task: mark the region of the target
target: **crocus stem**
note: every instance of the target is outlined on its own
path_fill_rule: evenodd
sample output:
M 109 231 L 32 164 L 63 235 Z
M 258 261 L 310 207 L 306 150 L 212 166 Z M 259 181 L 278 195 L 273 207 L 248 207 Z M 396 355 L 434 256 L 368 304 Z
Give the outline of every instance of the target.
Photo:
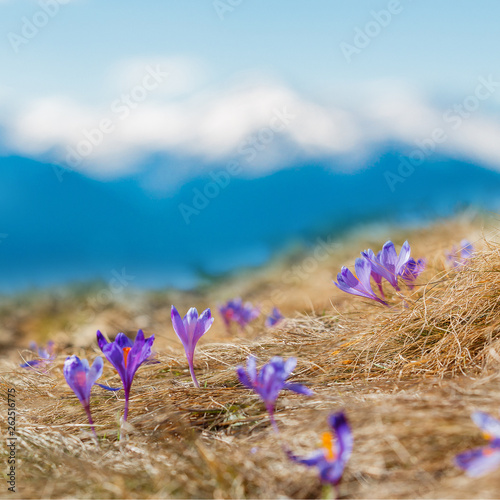
M 199 384 L 196 377 L 194 370 L 193 364 L 191 361 L 189 364 L 189 368 L 191 376 L 195 386 L 198 388 L 199 388 Z
M 377 283 L 379 290 L 383 299 L 385 299 L 385 295 L 383 291 L 383 288 L 381 283 Z
M 322 497 L 324 500 L 328 500 L 332 499 L 335 500 L 339 498 L 339 491 L 338 486 L 327 483 L 323 485 L 322 493 Z
M 124 417 L 123 417 L 125 421 L 126 421 L 128 417 L 129 401 L 129 391 L 125 391 L 125 402 Z
M 265 407 L 266 408 L 269 415 L 270 421 L 274 431 L 277 434 L 279 434 L 279 429 L 276 422 L 274 415 L 274 410 L 273 406 L 269 405 Z
M 96 438 L 97 441 L 98 439 L 94 426 L 90 410 L 90 406 L 89 405 L 85 407 L 85 409 L 88 419 L 90 426 L 95 438 Z

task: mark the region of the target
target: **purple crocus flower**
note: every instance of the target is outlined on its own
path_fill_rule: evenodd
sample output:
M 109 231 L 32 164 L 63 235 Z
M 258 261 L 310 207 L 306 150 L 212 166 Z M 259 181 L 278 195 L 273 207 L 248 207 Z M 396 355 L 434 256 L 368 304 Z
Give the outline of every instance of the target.
M 46 348 L 40 346 L 39 348 L 35 342 L 30 342 L 30 350 L 39 355 L 39 359 L 35 359 L 19 365 L 24 368 L 34 368 L 38 366 L 47 364 L 54 360 L 55 356 L 54 349 L 55 345 L 53 341 L 48 341 Z
M 154 335 L 146 339 L 142 330 L 139 330 L 133 343 L 124 333 L 119 333 L 116 337 L 115 341 L 108 343 L 101 332 L 97 330 L 97 340 L 99 347 L 105 356 L 117 371 L 122 381 L 125 395 L 125 401 L 124 420 L 127 420 L 128 413 L 130 389 L 136 372 L 139 367 L 150 358 L 152 346 L 154 341 Z
M 381 299 L 373 292 L 370 281 L 370 277 L 372 272 L 372 264 L 366 259 L 357 258 L 355 262 L 355 275 L 347 268 L 343 266 L 340 273 L 337 276 L 338 283 L 334 282 L 337 287 L 344 292 L 372 299 L 382 304 L 387 305 L 387 303 Z
M 416 261 L 411 257 L 407 262 L 400 275 L 403 280 L 409 288 L 414 288 L 414 282 L 423 271 L 425 269 L 426 263 L 425 259 L 420 259 Z
M 487 473 L 497 468 L 500 464 L 500 421 L 483 412 L 474 412 L 471 417 L 474 422 L 483 432 L 484 437 L 490 442 L 485 446 L 467 451 L 460 454 L 455 457 L 455 462 L 457 466 L 465 470 L 469 476 L 479 476 Z
M 278 433 L 278 429 L 274 417 L 274 411 L 275 403 L 282 389 L 287 389 L 300 394 L 309 395 L 313 394 L 312 390 L 301 384 L 291 383 L 287 383 L 286 380 L 291 374 L 296 365 L 297 361 L 294 357 L 290 358 L 285 362 L 281 357 L 274 357 L 257 372 L 256 365 L 256 359 L 252 356 L 248 356 L 246 371 L 242 366 L 237 366 L 237 374 L 241 383 L 248 388 L 253 390 L 260 396 L 264 403 L 274 429 Z
M 395 289 L 399 291 L 398 278 L 403 271 L 410 257 L 410 252 L 411 250 L 408 241 L 405 241 L 398 256 L 394 245 L 391 241 L 387 241 L 384 245 L 380 253 L 378 254 L 376 259 L 373 259 L 373 251 L 370 255 L 368 252 L 362 252 L 363 257 L 370 263 L 373 271 L 387 280 Z
M 353 446 L 353 439 L 351 430 L 344 413 L 341 412 L 328 416 L 328 421 L 331 431 L 323 434 L 322 439 L 322 447 L 309 457 L 305 458 L 298 457 L 288 451 L 289 458 L 295 462 L 319 469 L 320 478 L 323 483 L 330 484 L 337 487 L 341 480 L 345 466 L 352 452 Z
M 258 317 L 260 313 L 260 309 L 258 307 L 254 307 L 250 302 L 243 303 L 241 298 L 235 298 L 237 299 L 230 300 L 225 304 L 219 307 L 219 310 L 223 318 L 225 324 L 228 329 L 230 328 L 231 322 L 237 322 L 243 330 L 246 326 L 246 325 Z
M 265 325 L 267 327 L 273 327 L 275 326 L 284 319 L 284 316 L 282 315 L 277 307 L 273 307 L 273 309 L 270 315 L 266 318 Z
M 94 361 L 91 368 L 86 358 L 81 360 L 75 355 L 71 355 L 66 359 L 63 370 L 64 376 L 68 384 L 80 401 L 86 412 L 90 426 L 96 438 L 97 438 L 90 410 L 90 394 L 93 386 L 102 374 L 103 368 L 103 361 L 101 357 L 97 357 Z
M 196 308 L 190 308 L 182 320 L 176 308 L 172 304 L 171 312 L 171 316 L 173 327 L 184 347 L 192 379 L 196 387 L 199 387 L 194 371 L 194 354 L 197 342 L 210 328 L 214 320 L 209 309 L 207 309 L 199 316 Z
M 448 263 L 454 268 L 467 264 L 467 262 L 472 256 L 474 252 L 474 247 L 469 241 L 464 239 L 460 243 L 460 247 L 458 251 L 456 247 L 457 246 L 453 246 L 451 252 L 447 253 L 446 258 Z
M 460 243 L 461 250 L 460 251 L 462 260 L 466 260 L 470 258 L 474 252 L 474 248 L 472 244 L 472 243 L 467 240 L 463 239 Z

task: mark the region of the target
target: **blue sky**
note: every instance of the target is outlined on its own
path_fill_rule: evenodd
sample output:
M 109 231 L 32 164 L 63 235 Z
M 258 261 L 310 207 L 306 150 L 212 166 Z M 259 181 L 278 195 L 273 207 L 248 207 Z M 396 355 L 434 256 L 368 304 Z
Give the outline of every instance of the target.
M 39 3 L 29 0 L 3 0 L 0 30 L 3 41 L 0 46 L 2 64 L 2 83 L 28 95 L 38 93 L 59 92 L 90 101 L 107 99 L 109 68 L 124 59 L 179 55 L 198 60 L 207 67 L 209 83 L 218 84 L 242 72 L 256 71 L 271 75 L 308 92 L 324 92 L 326 87 L 373 79 L 400 79 L 429 92 L 439 89 L 450 89 L 454 92 L 466 91 L 478 74 L 493 71 L 494 47 L 498 46 L 499 37 L 496 21 L 500 14 L 500 4 L 494 0 L 473 2 L 462 0 L 420 1 L 400 0 L 400 11 L 363 52 L 347 63 L 339 47 L 342 42 L 352 43 L 355 28 L 363 28 L 372 18 L 371 11 L 387 10 L 389 1 L 275 0 L 244 0 L 220 19 L 212 0 L 151 0 L 142 2 L 120 1 L 74 0 L 60 6 L 59 11 L 30 43 L 22 46 L 16 55 L 7 39 L 9 33 L 20 33 L 24 15 L 29 19 L 40 9 Z
M 356 1 L 306 0 L 152 0 L 143 2 L 82 0 L 0 0 L 0 60 L 0 147 L 4 154 L 16 154 L 69 167 L 91 176 L 112 177 L 147 168 L 152 154 L 173 155 L 186 165 L 200 163 L 200 168 L 186 167 L 176 182 L 204 173 L 203 164 L 236 156 L 247 139 L 269 125 L 277 108 L 297 117 L 286 129 L 274 135 L 271 144 L 243 174 L 261 175 L 286 166 L 290 158 L 298 155 L 306 158 L 343 157 L 347 167 L 362 165 L 370 154 L 387 143 L 402 143 L 408 150 L 442 124 L 444 112 L 473 94 L 482 78 L 497 82 L 495 52 L 500 36 L 496 25 L 500 4 L 492 0 L 473 2 L 457 0 L 426 1 L 398 0 Z M 496 169 L 500 158 L 500 147 L 494 147 L 492 139 L 500 132 L 500 125 L 494 113 L 499 109 L 500 95 L 494 87 L 459 130 L 449 130 L 440 151 Z M 123 121 L 116 102 L 138 85 L 154 67 L 167 76 L 155 87 L 145 93 Z M 112 119 L 101 143 L 73 164 L 71 153 L 103 119 Z

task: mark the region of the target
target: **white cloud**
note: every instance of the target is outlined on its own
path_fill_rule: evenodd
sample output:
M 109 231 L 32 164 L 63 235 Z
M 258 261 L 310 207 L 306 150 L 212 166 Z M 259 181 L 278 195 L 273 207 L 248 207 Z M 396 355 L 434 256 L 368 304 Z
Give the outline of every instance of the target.
M 185 57 L 156 60 L 135 60 L 123 63 L 114 68 L 114 98 L 105 106 L 91 107 L 62 96 L 42 97 L 24 106 L 10 106 L 11 112 L 4 115 L 4 122 L 0 124 L 7 132 L 4 146 L 17 153 L 35 157 L 41 155 L 54 161 L 64 164 L 70 150 L 79 151 L 86 159 L 69 166 L 92 175 L 119 175 L 140 167 L 143 160 L 152 153 L 169 153 L 199 160 L 200 169 L 205 161 L 224 160 L 230 157 L 240 157 L 247 172 L 269 170 L 285 165 L 291 153 L 311 157 L 340 154 L 344 158 L 363 158 L 363 153 L 386 142 L 398 142 L 410 151 L 418 147 L 418 142 L 430 138 L 436 128 L 443 128 L 447 139 L 435 145 L 436 151 L 471 160 L 500 170 L 500 121 L 485 115 L 489 103 L 481 102 L 479 108 L 453 127 L 444 117 L 445 110 L 431 105 L 421 96 L 403 86 L 387 82 L 376 82 L 363 88 L 353 88 L 349 95 L 335 95 L 335 104 L 323 104 L 303 96 L 281 84 L 262 79 L 236 82 L 226 88 L 206 89 L 206 70 Z M 284 125 L 276 119 L 277 115 L 289 117 Z M 249 148 L 256 151 L 255 157 L 250 158 Z M 91 139 L 100 143 L 89 147 Z M 273 125 L 283 130 L 272 132 Z M 99 125 L 106 131 L 96 132 Z

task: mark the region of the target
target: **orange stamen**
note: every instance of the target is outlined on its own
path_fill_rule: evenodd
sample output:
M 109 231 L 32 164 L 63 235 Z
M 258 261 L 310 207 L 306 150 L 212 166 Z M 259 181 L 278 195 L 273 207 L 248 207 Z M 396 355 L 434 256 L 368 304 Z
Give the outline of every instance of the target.
M 494 451 L 492 448 L 486 447 L 488 448 L 483 448 L 482 453 L 483 455 L 487 456 L 491 455 Z
M 332 434 L 328 432 L 324 432 L 322 436 L 322 443 L 323 447 L 326 452 L 326 459 L 330 461 L 333 461 L 336 457 L 336 453 L 334 449 L 334 438 Z
M 127 361 L 129 353 L 131 349 L 130 347 L 125 347 L 127 348 L 123 348 L 124 361 L 125 369 L 127 366 Z

